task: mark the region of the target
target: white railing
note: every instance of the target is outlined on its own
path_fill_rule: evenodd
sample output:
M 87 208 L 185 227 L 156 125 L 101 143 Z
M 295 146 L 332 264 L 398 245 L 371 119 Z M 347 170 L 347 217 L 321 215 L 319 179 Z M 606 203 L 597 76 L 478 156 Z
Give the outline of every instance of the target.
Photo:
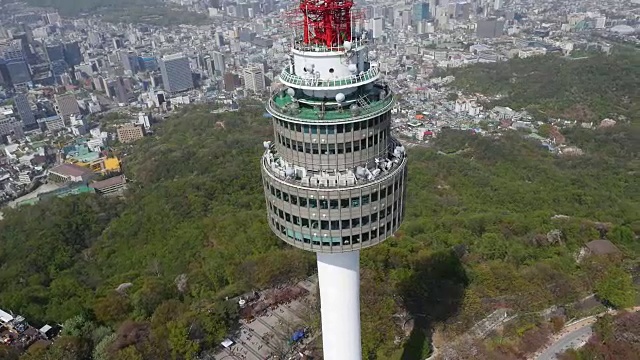
M 320 44 L 306 44 L 303 40 L 299 39 L 294 41 L 293 46 L 294 50 L 309 52 L 343 52 L 348 51 L 343 45 L 333 46 L 328 46 Z M 355 49 L 362 46 L 367 44 L 369 40 L 365 40 L 354 38 L 350 41 L 351 45 L 350 49 Z
M 374 66 L 363 72 L 356 75 L 352 75 L 347 77 L 332 79 L 310 78 L 304 78 L 290 72 L 289 68 L 286 68 L 281 72 L 280 77 L 281 81 L 290 85 L 298 86 L 321 87 L 332 87 L 356 85 L 368 81 L 374 80 L 380 75 L 380 67 Z

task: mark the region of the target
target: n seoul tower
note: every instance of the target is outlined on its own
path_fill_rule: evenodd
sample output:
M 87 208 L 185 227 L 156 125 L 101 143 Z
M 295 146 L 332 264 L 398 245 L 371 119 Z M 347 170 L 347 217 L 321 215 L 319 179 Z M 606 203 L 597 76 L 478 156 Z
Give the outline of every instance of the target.
M 366 36 L 355 33 L 352 23 L 355 17 L 352 13 L 353 2 L 349 0 L 301 0 L 299 7 L 302 19 L 297 25 L 291 47 L 288 66 L 281 71 L 280 80 L 284 87 L 273 94 L 266 104 L 267 111 L 272 115 L 275 141 L 266 141 L 261 164 L 270 227 L 279 238 L 291 245 L 317 254 L 324 360 L 362 360 L 359 288 L 360 284 L 359 261 L 360 250 L 380 243 L 392 236 L 401 224 L 404 214 L 406 192 L 407 160 L 404 147 L 390 134 L 391 110 L 394 105 L 394 97 L 390 88 L 380 80 L 380 71 L 377 64 L 369 61 Z

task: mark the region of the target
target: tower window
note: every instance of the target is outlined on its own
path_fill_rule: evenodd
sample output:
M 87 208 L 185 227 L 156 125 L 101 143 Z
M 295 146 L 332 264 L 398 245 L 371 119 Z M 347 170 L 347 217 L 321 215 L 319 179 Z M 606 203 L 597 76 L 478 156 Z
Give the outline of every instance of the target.
M 348 208 L 349 208 L 350 199 L 341 199 L 341 208 L 345 209 Z
M 343 230 L 350 229 L 350 220 L 342 220 L 342 228 Z

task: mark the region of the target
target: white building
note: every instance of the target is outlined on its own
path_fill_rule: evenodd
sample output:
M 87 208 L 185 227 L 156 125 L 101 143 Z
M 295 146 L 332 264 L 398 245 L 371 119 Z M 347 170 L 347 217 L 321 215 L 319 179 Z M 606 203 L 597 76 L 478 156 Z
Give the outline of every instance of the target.
M 244 81 L 244 85 L 246 89 L 254 91 L 256 93 L 260 93 L 266 89 L 264 72 L 261 67 L 254 65 L 250 65 L 243 69 L 242 73 Z

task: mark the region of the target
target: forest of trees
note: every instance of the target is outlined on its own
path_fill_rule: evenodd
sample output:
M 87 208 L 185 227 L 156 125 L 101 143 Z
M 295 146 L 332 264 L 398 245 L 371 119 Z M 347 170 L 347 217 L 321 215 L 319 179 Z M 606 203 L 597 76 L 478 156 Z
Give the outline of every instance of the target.
M 552 117 L 588 122 L 611 118 L 617 120 L 620 115 L 630 119 L 640 120 L 640 78 L 640 51 L 616 48 L 611 56 L 603 53 L 592 54 L 586 59 L 574 60 L 556 55 L 536 56 L 523 59 L 516 58 L 506 62 L 487 64 L 481 64 L 463 68 L 453 69 L 450 73 L 456 77 L 455 86 L 467 91 L 489 95 L 503 95 L 502 99 L 494 101 L 493 105 L 508 106 L 517 110 L 524 109 L 541 119 Z
M 247 108 L 235 113 L 211 114 L 206 107 L 189 107 L 162 124 L 153 136 L 145 138 L 131 148 L 123 166 L 132 183 L 125 199 L 119 200 L 86 195 L 49 200 L 5 212 L 5 220 L 0 221 L 0 307 L 24 315 L 32 324 L 64 323 L 63 335 L 49 348 L 32 349 L 20 359 L 193 359 L 195 354 L 218 343 L 237 322 L 236 308 L 224 298 L 310 275 L 315 269 L 314 255 L 288 247 L 273 236 L 267 224 L 259 165 L 263 140 L 273 137 L 270 121 L 262 117 L 261 108 Z M 431 148 L 410 149 L 409 196 L 405 222 L 395 238 L 362 253 L 362 304 L 363 350 L 367 359 L 422 359 L 430 350 L 430 334 L 436 329 L 450 339 L 462 333 L 499 306 L 518 312 L 533 312 L 555 304 L 566 304 L 596 291 L 601 298 L 622 308 L 636 301 L 636 289 L 628 276 L 638 271 L 640 221 L 639 128 L 627 125 L 601 130 L 572 129 L 564 135 L 586 151 L 583 157 L 559 158 L 514 132 L 499 138 L 477 137 L 465 132 L 445 131 Z M 527 339 L 538 339 L 549 325 L 534 317 L 523 317 L 502 335 L 500 345 L 486 351 L 510 359 L 528 349 Z M 623 259 L 593 258 L 577 263 L 574 256 L 582 245 L 604 235 L 623 251 Z M 394 338 L 403 333 L 392 319 L 405 308 L 415 319 L 415 329 L 403 345 L 394 345 Z M 439 155 L 438 151 L 464 150 L 460 155 Z

